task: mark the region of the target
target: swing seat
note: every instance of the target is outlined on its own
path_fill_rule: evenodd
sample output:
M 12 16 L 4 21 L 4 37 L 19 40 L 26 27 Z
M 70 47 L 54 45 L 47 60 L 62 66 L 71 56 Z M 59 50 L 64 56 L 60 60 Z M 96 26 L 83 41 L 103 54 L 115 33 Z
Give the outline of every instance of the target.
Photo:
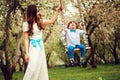
M 81 50 L 79 48 L 75 48 L 74 51 L 74 53 L 79 52 Z M 86 52 L 88 52 L 91 48 L 92 47 L 88 46 L 86 48 Z M 65 53 L 69 54 L 68 53 L 68 49 L 65 49 Z
M 79 58 L 80 49 L 79 48 L 75 48 L 74 51 L 74 57 L 76 65 L 77 67 L 77 65 L 80 66 L 79 63 L 80 59 Z M 65 67 L 70 67 L 70 62 L 68 60 L 65 64 Z M 88 46 L 86 48 L 86 52 L 89 53 L 89 52 L 91 48 L 92 47 Z M 66 48 L 65 52 L 68 56 L 68 50 Z

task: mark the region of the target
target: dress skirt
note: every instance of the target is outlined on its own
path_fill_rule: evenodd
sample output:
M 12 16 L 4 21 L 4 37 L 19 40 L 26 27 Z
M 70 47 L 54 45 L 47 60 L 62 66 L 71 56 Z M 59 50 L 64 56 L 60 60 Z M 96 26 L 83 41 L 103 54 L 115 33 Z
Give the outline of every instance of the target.
M 29 56 L 29 60 L 27 68 L 24 76 L 23 80 L 48 80 L 48 73 L 46 59 L 44 47 L 43 42 L 42 40 L 33 40 L 35 39 L 31 40 L 30 41 Z

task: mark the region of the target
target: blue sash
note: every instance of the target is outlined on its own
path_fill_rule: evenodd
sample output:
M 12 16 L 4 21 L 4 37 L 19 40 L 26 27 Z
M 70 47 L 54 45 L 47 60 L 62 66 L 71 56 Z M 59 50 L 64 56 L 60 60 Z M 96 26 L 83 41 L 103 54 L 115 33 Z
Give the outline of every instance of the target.
M 32 47 L 37 47 L 37 43 L 40 48 L 41 50 L 43 48 L 43 44 L 41 43 L 42 39 L 43 38 L 39 39 L 36 39 L 38 40 L 32 39 L 30 39 L 30 43 L 34 46 Z

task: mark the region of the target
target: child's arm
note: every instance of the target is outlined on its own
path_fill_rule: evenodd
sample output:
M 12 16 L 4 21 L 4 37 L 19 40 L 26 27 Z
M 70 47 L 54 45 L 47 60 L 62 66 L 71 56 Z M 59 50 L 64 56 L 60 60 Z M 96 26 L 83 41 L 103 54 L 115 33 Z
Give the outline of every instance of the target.
M 84 43 L 87 47 L 88 45 L 88 37 L 85 25 L 86 24 L 82 23 L 81 28 L 82 28 L 84 32 L 83 36 L 84 40 Z
M 66 27 L 67 25 L 64 19 L 62 17 L 61 21 L 62 19 L 62 25 L 63 23 Z
M 67 47 L 67 43 L 66 34 L 66 30 L 64 28 L 61 32 L 61 40 L 63 44 L 65 47 L 66 48 Z

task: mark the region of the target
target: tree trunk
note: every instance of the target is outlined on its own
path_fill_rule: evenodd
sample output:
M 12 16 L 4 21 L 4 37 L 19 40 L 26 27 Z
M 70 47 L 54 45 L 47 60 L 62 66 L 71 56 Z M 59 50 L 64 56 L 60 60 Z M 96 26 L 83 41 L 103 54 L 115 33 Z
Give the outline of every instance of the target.
M 5 54 L 5 63 L 0 64 L 1 69 L 3 73 L 4 77 L 5 80 L 12 80 L 13 71 L 14 73 L 15 71 L 15 66 L 11 64 L 11 59 L 9 57 L 9 48 L 10 34 L 10 28 L 11 30 L 10 23 L 10 16 L 13 11 L 15 11 L 16 7 L 18 6 L 19 2 L 18 0 L 14 0 L 14 1 L 12 5 L 12 6 L 10 5 L 12 4 L 7 4 L 10 6 L 11 6 L 10 8 L 9 6 L 9 10 L 7 12 L 6 22 L 5 27 L 5 44 L 4 42 L 5 46 L 4 48 Z
M 21 57 L 23 60 L 23 66 L 25 67 L 21 67 L 24 69 L 22 69 L 25 73 L 27 66 L 28 63 L 25 62 L 24 53 L 22 49 L 22 46 L 20 46 Z
M 109 44 L 109 45 L 111 49 L 110 49 L 113 56 L 115 60 L 115 64 L 118 64 L 119 62 L 119 60 L 118 55 L 116 50 L 117 46 L 118 38 L 117 37 L 116 30 L 114 35 L 115 37 L 114 44 L 113 45 Z M 113 46 L 113 47 L 112 48 L 112 46 Z
M 104 60 L 105 64 L 107 64 L 107 60 L 105 59 L 105 55 L 104 54 L 100 57 Z
M 5 70 L 4 74 L 3 72 L 5 80 L 12 80 L 12 77 L 13 73 L 10 67 L 9 69 L 6 65 Z
M 10 35 L 10 15 L 9 10 L 7 15 L 5 29 L 6 34 L 5 38 L 6 36 L 5 41 L 5 60 L 6 64 L 2 64 L 4 65 L 4 68 L 1 68 L 5 70 L 2 70 L 5 78 L 5 80 L 12 80 L 13 70 L 12 70 L 10 61 L 9 57 L 8 53 L 9 54 L 8 50 L 9 46 L 9 41 L 10 37 L 9 39 Z
M 92 68 L 96 68 L 95 56 L 95 55 L 94 51 L 93 51 L 91 59 L 91 64 Z M 92 51 L 92 50 L 91 49 L 91 51 Z
M 85 65 L 87 65 L 89 59 L 91 59 L 91 62 L 90 63 L 93 68 L 96 68 L 97 67 L 95 61 L 95 57 L 94 59 L 95 51 L 94 53 L 95 49 L 94 51 L 93 46 L 89 35 L 88 38 L 89 44 L 91 47 L 91 53 L 90 54 L 86 59 Z
M 119 62 L 117 51 L 116 52 L 118 38 L 117 38 L 116 34 L 117 35 L 115 30 L 115 37 L 114 44 L 113 53 L 112 53 L 115 59 L 115 64 L 118 64 Z
M 49 69 L 51 67 L 52 66 L 48 64 L 50 63 L 48 63 L 50 59 L 51 55 L 51 51 L 50 53 L 49 51 L 46 57 L 47 61 L 47 65 Z

